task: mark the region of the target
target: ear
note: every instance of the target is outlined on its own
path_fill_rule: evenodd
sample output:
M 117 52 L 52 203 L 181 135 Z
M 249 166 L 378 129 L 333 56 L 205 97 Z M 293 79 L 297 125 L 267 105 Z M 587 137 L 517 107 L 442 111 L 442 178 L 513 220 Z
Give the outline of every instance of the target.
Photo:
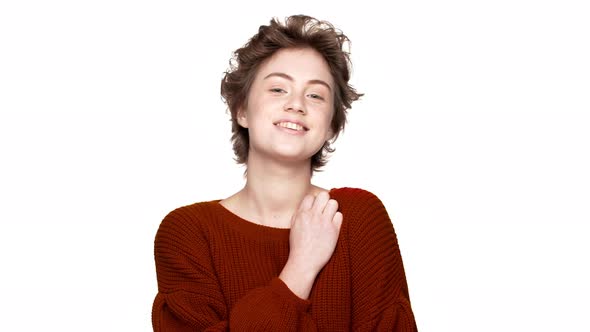
M 238 124 L 244 128 L 248 128 L 247 113 L 245 109 L 241 107 L 237 110 L 237 119 Z

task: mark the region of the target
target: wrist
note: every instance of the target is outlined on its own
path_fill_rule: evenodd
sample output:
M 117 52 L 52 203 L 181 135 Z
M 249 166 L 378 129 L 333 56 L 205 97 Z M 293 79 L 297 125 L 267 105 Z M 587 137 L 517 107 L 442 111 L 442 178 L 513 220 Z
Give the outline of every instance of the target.
M 317 275 L 317 272 L 303 268 L 299 265 L 291 263 L 288 261 L 279 276 L 279 277 L 287 286 L 294 294 L 303 299 L 308 299 L 310 292 L 314 282 Z

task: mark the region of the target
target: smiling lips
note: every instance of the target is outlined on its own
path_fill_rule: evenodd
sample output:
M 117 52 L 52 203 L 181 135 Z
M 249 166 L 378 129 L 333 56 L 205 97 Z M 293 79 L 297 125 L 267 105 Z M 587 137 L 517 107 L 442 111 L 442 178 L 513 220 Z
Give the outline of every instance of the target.
M 277 123 L 274 125 L 281 127 L 286 128 L 297 131 L 306 131 L 309 129 L 297 123 L 286 121 L 282 121 Z

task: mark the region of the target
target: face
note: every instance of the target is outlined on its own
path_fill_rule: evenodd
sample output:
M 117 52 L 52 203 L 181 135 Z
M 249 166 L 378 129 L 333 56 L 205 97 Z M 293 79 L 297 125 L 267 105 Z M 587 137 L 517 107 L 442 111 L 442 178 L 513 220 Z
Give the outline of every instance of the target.
M 247 106 L 238 112 L 238 122 L 241 126 L 249 129 L 249 138 L 250 142 L 249 159 L 261 157 L 290 162 L 310 162 L 311 157 L 322 148 L 323 144 L 334 135 L 330 127 L 333 114 L 334 84 L 327 62 L 314 49 L 304 48 L 302 49 L 283 49 L 278 51 L 261 65 L 249 92 Z

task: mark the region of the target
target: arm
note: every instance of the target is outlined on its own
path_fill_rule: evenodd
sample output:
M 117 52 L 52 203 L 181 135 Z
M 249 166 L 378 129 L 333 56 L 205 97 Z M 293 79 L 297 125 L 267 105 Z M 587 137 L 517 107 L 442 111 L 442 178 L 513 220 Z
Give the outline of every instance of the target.
M 272 279 L 267 286 L 254 289 L 245 294 L 231 309 L 227 307 L 212 264 L 207 241 L 197 222 L 181 210 L 177 209 L 166 216 L 162 222 L 155 239 L 155 257 L 159 291 L 153 304 L 152 315 L 153 330 L 157 332 L 170 331 L 217 331 L 240 330 L 279 330 L 283 331 L 314 330 L 316 325 L 307 311 L 310 303 L 298 297 L 278 278 Z
M 357 205 L 358 217 L 350 226 L 349 235 L 351 244 L 350 248 L 352 276 L 353 330 L 358 331 L 417 331 L 416 325 L 410 303 L 404 268 L 395 232 L 386 210 L 381 201 L 373 194 L 364 190 L 359 192 L 359 197 Z

